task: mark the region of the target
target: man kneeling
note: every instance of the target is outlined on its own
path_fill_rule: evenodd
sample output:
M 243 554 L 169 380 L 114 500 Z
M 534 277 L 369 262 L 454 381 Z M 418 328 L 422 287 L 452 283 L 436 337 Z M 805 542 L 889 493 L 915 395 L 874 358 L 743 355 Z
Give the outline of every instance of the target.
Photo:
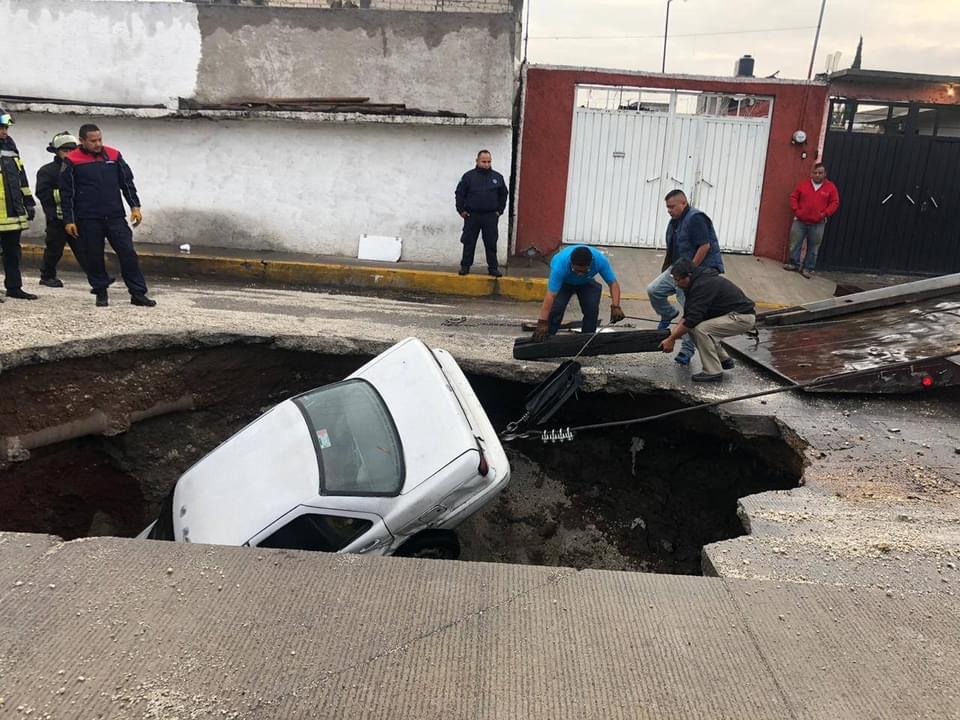
M 722 380 L 722 371 L 733 369 L 734 362 L 722 347 L 720 339 L 748 332 L 755 327 L 756 319 L 755 304 L 734 284 L 712 268 L 694 265 L 690 259 L 682 258 L 672 265 L 671 274 L 677 286 L 685 292 L 686 298 L 683 308 L 684 317 L 672 330 L 670 336 L 660 343 L 660 348 L 667 353 L 673 352 L 675 342 L 686 334 L 691 334 L 701 358 L 702 372 L 693 375 L 691 379 L 696 382 L 716 382 Z

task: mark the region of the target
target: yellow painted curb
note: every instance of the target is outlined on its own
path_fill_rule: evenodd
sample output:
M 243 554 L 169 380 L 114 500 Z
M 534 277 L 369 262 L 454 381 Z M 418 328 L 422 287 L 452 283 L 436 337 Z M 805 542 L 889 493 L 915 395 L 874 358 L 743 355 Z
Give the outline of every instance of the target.
M 141 267 L 146 274 L 169 275 L 280 284 L 298 287 L 339 287 L 359 289 L 365 288 L 412 291 L 421 293 L 467 297 L 496 297 L 526 302 L 541 302 L 547 289 L 547 278 L 510 277 L 494 278 L 479 274 L 463 276 L 451 272 L 430 270 L 289 261 L 278 261 L 203 255 L 173 255 L 145 253 L 139 253 Z M 35 244 L 23 245 L 23 258 L 38 263 L 42 259 L 43 247 Z M 760 310 L 776 310 L 788 307 L 784 304 L 755 301 Z M 624 300 L 647 300 L 645 293 L 623 293 Z M 79 269 L 67 248 L 63 262 L 73 269 Z
M 541 301 L 546 290 L 546 278 L 509 277 L 495 278 L 480 274 L 463 276 L 451 272 L 427 270 L 288 261 L 278 261 L 202 255 L 164 255 L 139 252 L 140 264 L 145 274 L 169 275 L 280 284 L 303 287 L 316 286 L 405 290 L 431 294 L 473 297 L 497 297 L 520 301 Z M 42 246 L 29 244 L 23 247 L 23 259 L 38 262 L 42 259 Z M 75 269 L 79 269 L 67 250 L 63 262 Z

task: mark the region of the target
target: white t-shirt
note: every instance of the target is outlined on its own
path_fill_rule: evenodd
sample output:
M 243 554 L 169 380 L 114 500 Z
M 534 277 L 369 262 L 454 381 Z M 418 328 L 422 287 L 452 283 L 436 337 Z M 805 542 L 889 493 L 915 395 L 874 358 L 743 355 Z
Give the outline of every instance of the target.
M 811 183 L 815 191 L 819 191 L 823 184 L 821 181 L 821 183 L 817 183 L 811 180 Z

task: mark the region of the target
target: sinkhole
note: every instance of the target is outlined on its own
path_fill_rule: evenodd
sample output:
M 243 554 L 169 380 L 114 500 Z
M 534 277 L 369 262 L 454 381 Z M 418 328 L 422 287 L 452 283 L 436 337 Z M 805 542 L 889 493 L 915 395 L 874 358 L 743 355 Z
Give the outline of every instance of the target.
M 293 395 L 341 379 L 369 360 L 369 356 L 321 354 L 248 344 L 230 346 L 132 351 L 13 368 L 0 374 L 0 476 L 0 530 L 50 534 L 69 540 L 92 535 L 134 536 L 153 520 L 177 478 L 201 457 L 273 405 Z M 513 469 L 510 484 L 497 499 L 458 528 L 463 560 L 691 574 L 700 573 L 702 546 L 743 534 L 736 501 L 748 494 L 797 486 L 803 471 L 802 449 L 790 432 L 770 417 L 740 418 L 699 410 L 652 423 L 578 434 L 573 442 L 545 446 L 538 440 L 518 440 L 505 445 Z M 685 400 L 668 391 L 639 393 L 580 392 L 551 421 L 550 425 L 578 425 L 650 415 L 684 406 Z M 520 416 L 530 385 L 490 374 L 467 374 L 495 429 Z M 543 363 L 544 378 L 555 365 Z

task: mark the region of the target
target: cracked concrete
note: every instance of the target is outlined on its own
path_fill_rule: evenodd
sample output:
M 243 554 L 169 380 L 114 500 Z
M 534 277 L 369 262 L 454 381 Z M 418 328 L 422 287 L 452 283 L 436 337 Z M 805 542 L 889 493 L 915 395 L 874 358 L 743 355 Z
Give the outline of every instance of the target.
M 761 435 L 786 426 L 808 450 L 804 488 L 744 498 L 741 512 L 752 534 L 705 549 L 705 565 L 722 580 L 583 571 L 526 596 L 556 569 L 280 553 L 102 540 L 68 543 L 43 556 L 50 538 L 1 534 L 0 707 L 64 713 L 75 707 L 112 717 L 161 716 L 189 706 L 246 717 L 316 715 L 416 717 L 960 717 L 956 684 L 960 614 L 955 603 L 960 485 L 955 449 L 960 446 L 956 393 L 914 398 L 842 398 L 789 394 L 725 405 L 723 416 Z M 10 300 L 0 307 L 0 366 L 4 371 L 23 365 L 126 349 L 214 345 L 240 340 L 327 353 L 374 353 L 410 334 L 451 351 L 468 371 L 532 383 L 544 377 L 555 365 L 509 360 L 515 321 L 532 318 L 536 306 L 499 303 L 402 301 L 168 281 L 154 284 L 159 307 L 146 311 L 123 304 L 118 291 L 110 308 L 97 311 L 78 276 L 64 275 L 69 286 L 31 303 Z M 742 365 L 719 387 L 695 388 L 667 356 L 645 355 L 589 359 L 585 369 L 589 390 L 635 394 L 641 416 L 644 393 L 675 393 L 686 401 L 707 401 L 776 386 L 776 381 Z M 333 660 L 347 669 L 334 683 L 302 682 L 331 670 Z M 457 316 L 506 324 L 445 327 L 442 320 Z M 650 313 L 638 301 L 624 308 L 630 316 Z M 517 599 L 481 615 L 485 607 L 518 593 Z M 432 630 L 427 643 L 402 643 Z M 193 570 L 188 581 L 178 577 L 180 567 Z

